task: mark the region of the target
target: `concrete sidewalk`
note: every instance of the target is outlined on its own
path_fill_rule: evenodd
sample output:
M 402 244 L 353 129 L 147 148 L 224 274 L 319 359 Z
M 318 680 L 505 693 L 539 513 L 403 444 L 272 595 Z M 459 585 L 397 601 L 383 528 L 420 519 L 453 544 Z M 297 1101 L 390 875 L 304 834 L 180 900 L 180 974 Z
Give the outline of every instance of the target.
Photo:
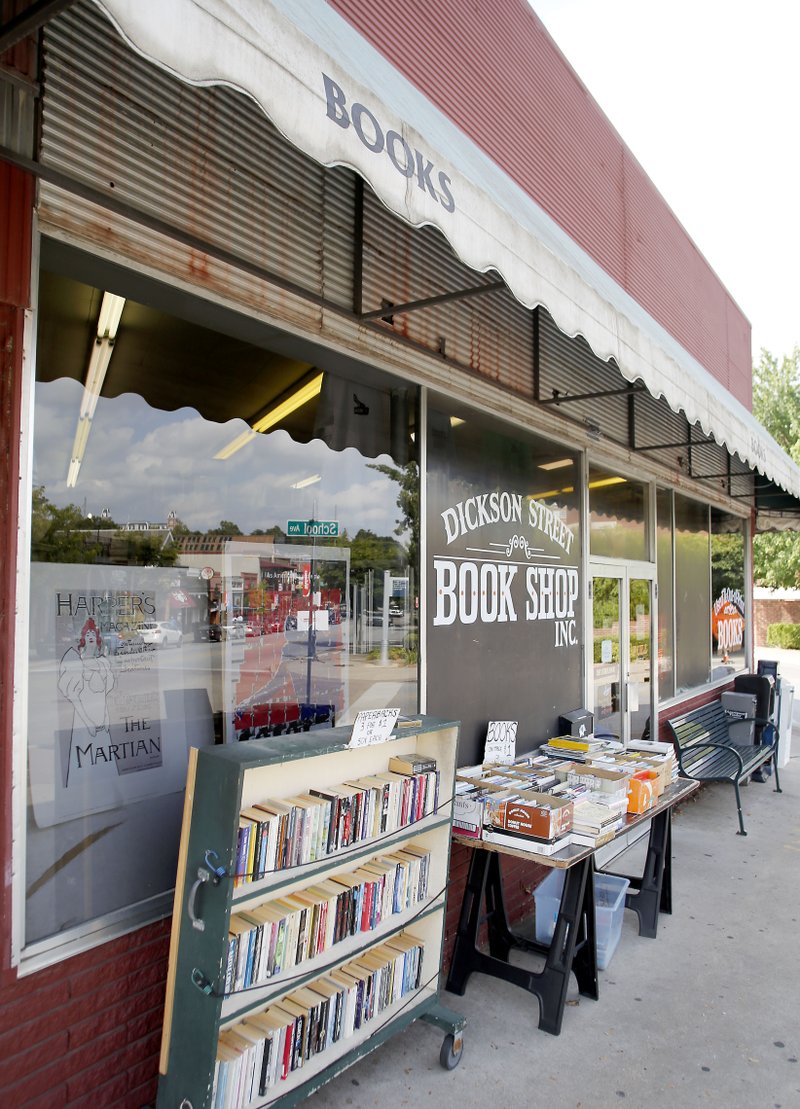
M 673 818 L 673 915 L 661 916 L 657 940 L 639 938 L 635 913 L 626 909 L 621 942 L 606 971 L 599 972 L 600 1000 L 580 999 L 573 980 L 560 1037 L 537 1030 L 538 1001 L 520 988 L 474 973 L 463 998 L 442 991 L 442 1002 L 467 1017 L 463 1056 L 457 1069 L 447 1073 L 438 1063 L 442 1034 L 419 1020 L 315 1094 L 311 1104 L 326 1109 L 433 1105 L 440 1109 L 530 1109 L 534 1105 L 558 1109 L 714 1107 L 721 1109 L 787 1109 L 800 1104 L 800 967 L 800 750 L 795 742 L 794 756 L 781 772 L 783 794 L 774 793 L 774 777 L 765 784 L 750 783 L 742 793 L 748 837 L 738 837 L 733 789 L 722 785 L 705 786 Z M 535 967 L 538 957 L 514 952 L 511 959 Z

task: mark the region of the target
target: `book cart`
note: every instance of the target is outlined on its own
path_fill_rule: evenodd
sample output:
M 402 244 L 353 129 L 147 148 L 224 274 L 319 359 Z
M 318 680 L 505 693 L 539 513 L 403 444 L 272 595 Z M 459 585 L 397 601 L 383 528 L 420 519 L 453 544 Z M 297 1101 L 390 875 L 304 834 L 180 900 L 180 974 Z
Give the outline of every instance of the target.
M 291 1059 L 299 1065 L 265 1089 L 251 1085 L 242 1106 L 294 1105 L 419 1017 L 445 1031 L 439 1061 L 451 1070 L 461 1058 L 464 1018 L 440 1005 L 439 988 L 449 863 L 458 724 L 423 716 L 400 722 L 387 741 L 349 748 L 350 730 L 346 728 L 192 750 L 188 771 L 169 962 L 157 1105 L 158 1109 L 204 1109 L 218 1100 L 216 1062 L 227 1031 L 251 1028 L 269 1012 L 277 1013 L 299 990 L 330 987 L 331 975 L 341 982 L 355 965 L 378 967 L 388 951 L 421 950 L 421 959 L 400 977 L 402 954 L 373 1010 L 335 1040 L 331 1035 L 334 1001 L 341 1011 L 341 995 L 329 1001 L 328 1041 Z M 427 816 L 418 808 L 409 821 L 382 833 L 341 846 L 306 863 L 261 872 L 243 870 L 240 814 L 261 802 L 287 799 L 385 773 L 391 756 L 412 754 L 437 761 L 438 781 L 435 801 L 427 800 Z M 397 906 L 375 924 L 362 920 L 362 928 L 308 957 L 251 985 L 233 984 L 229 945 L 232 922 L 259 910 L 269 915 L 271 903 L 304 894 L 330 879 L 349 880 L 362 866 L 391 866 L 385 858 L 400 850 L 427 857 L 426 887 L 413 903 Z M 347 1027 L 343 1017 L 337 1033 Z

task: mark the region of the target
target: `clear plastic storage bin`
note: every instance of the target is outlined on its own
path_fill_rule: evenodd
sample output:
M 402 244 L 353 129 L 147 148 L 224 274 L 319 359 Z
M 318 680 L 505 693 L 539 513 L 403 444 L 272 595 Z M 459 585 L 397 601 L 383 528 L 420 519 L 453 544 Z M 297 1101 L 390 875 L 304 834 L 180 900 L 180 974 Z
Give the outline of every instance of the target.
M 621 934 L 626 895 L 629 885 L 629 879 L 597 872 L 594 877 L 594 888 L 596 931 L 597 963 L 598 969 L 605 970 L 619 942 Z
M 594 879 L 595 920 L 598 969 L 605 970 L 618 945 L 621 934 L 626 895 L 629 884 L 629 879 L 596 872 Z M 564 870 L 553 869 L 534 891 L 535 911 L 535 935 L 538 942 L 547 944 L 551 942 L 559 909 L 565 874 Z

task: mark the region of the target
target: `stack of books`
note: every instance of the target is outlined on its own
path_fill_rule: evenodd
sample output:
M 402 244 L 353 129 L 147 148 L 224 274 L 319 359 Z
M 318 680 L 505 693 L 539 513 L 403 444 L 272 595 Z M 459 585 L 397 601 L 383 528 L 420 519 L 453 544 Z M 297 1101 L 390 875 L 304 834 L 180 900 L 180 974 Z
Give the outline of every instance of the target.
M 488 842 L 502 844 L 545 855 L 551 855 L 569 846 L 574 807 L 571 800 L 532 792 L 497 791 L 489 794 L 484 801 L 484 816 L 483 839 Z
M 554 758 L 572 761 L 585 761 L 587 757 L 598 754 L 606 747 L 605 741 L 591 737 L 577 739 L 567 736 L 549 738 L 547 743 L 540 747 L 540 752 Z
M 577 846 L 597 847 L 613 839 L 619 829 L 623 825 L 627 808 L 627 799 L 623 802 L 623 806 L 606 804 L 584 799 L 575 804 L 573 815 L 573 826 L 571 834 L 571 843 Z
M 560 796 L 571 798 L 574 802 L 573 843 L 578 846 L 598 846 L 609 841 L 624 824 L 628 806 L 629 775 L 620 769 L 600 767 L 595 762 L 589 763 L 559 763 L 556 772 L 561 782 L 552 792 Z

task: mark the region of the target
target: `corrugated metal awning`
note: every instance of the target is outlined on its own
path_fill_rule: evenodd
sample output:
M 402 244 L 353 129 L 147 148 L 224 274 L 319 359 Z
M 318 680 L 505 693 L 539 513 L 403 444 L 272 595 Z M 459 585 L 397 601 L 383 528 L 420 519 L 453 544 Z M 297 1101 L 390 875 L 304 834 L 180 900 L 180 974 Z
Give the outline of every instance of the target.
M 128 0 L 96 0 L 136 51 L 188 82 L 200 85 L 225 84 L 252 97 L 287 139 L 324 166 L 345 165 L 362 176 L 388 208 L 414 226 L 433 225 L 443 233 L 460 259 L 478 272 L 497 271 L 520 302 L 529 308 L 544 304 L 564 334 L 584 337 L 598 358 L 614 360 L 627 381 L 642 381 L 653 396 L 664 398 L 670 407 L 794 498 L 800 498 L 800 471 L 755 418 L 574 242 L 516 184 L 339 15 L 321 0 Z

